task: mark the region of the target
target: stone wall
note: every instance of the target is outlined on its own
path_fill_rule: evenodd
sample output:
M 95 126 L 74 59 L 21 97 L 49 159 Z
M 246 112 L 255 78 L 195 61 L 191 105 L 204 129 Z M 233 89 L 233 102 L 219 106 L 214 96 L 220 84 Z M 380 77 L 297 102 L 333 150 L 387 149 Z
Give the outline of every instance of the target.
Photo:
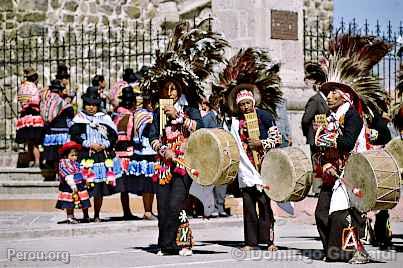
M 135 21 L 143 23 L 152 19 L 155 26 L 161 25 L 166 20 L 171 26 L 181 18 L 190 18 L 200 15 L 206 17 L 210 10 L 211 0 L 178 0 L 174 1 L 154 0 L 2 0 L 0 3 L 0 30 L 6 30 L 8 37 L 13 37 L 18 34 L 19 35 L 40 34 L 44 31 L 51 35 L 54 30 L 62 31 L 68 27 L 78 27 L 82 25 L 90 27 L 96 24 L 99 26 L 105 25 L 115 28 L 119 28 L 122 24 L 129 29 L 133 26 Z
M 122 23 L 130 27 L 135 20 L 143 22 L 153 18 L 154 25 L 160 25 L 166 19 L 168 23 L 172 24 L 183 18 L 193 18 L 194 16 L 207 17 L 211 10 L 211 0 L 173 0 L 169 1 L 165 0 L 2 0 L 0 3 L 0 30 L 5 30 L 11 36 L 19 35 L 40 34 L 44 30 L 51 34 L 54 28 L 62 29 L 68 26 L 75 27 L 82 25 L 90 26 L 95 24 L 102 25 L 108 25 L 112 27 L 119 27 Z M 308 25 L 314 24 L 313 22 L 317 16 L 324 25 L 328 25 L 332 19 L 333 11 L 333 0 L 304 0 L 304 7 L 305 13 L 308 18 Z M 219 0 L 216 2 L 229 3 L 234 2 L 232 0 Z

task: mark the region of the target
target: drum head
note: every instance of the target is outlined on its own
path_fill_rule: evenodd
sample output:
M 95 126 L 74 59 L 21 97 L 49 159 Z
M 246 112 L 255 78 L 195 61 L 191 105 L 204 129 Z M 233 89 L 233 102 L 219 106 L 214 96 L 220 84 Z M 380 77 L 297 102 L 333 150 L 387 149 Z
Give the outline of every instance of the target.
M 261 167 L 261 171 L 263 183 L 269 187 L 269 189 L 265 188 L 265 191 L 270 198 L 275 201 L 280 202 L 287 200 L 293 192 L 296 184 L 296 180 L 295 179 L 296 175 L 293 166 L 293 164 L 286 151 L 287 148 L 283 149 L 273 149 L 268 152 L 265 156 Z
M 360 154 L 354 154 L 349 157 L 345 167 L 344 179 L 349 197 L 352 205 L 354 207 L 361 211 L 366 212 L 370 210 L 375 207 L 377 196 L 377 184 L 376 175 L 371 164 L 365 156 L 366 155 L 358 153 Z M 362 196 L 358 196 L 353 193 L 354 188 L 362 192 Z
M 391 154 L 396 161 L 398 165 L 400 170 L 402 170 L 403 168 L 403 141 L 399 138 L 401 137 L 398 137 L 393 139 L 385 146 L 385 150 Z
M 194 169 L 199 170 L 199 176 L 196 176 L 188 172 L 189 176 L 195 181 L 201 185 L 207 186 L 208 185 L 213 185 L 214 183 L 220 176 L 219 171 L 223 169 L 223 164 L 221 160 L 223 155 L 222 151 L 223 149 L 220 145 L 218 140 L 215 136 L 214 132 L 210 131 L 207 129 L 199 129 L 190 135 L 188 140 L 184 157 L 186 162 Z

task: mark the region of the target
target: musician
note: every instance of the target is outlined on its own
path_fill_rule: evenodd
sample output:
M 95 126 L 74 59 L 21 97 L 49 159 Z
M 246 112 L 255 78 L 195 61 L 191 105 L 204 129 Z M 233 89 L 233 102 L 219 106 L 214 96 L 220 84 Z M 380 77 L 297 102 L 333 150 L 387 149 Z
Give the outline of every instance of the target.
M 275 124 L 273 115 L 269 112 L 255 107 L 256 100 L 252 91 L 256 90 L 256 86 L 249 84 L 242 84 L 232 89 L 237 94 L 229 94 L 236 96 L 236 102 L 238 109 L 237 116 L 232 117 L 230 132 L 235 138 L 239 147 L 241 160 L 238 175 L 239 186 L 242 192 L 243 202 L 244 231 L 245 245 L 241 250 L 252 250 L 260 244 L 267 244 L 269 252 L 278 250 L 273 241 L 274 237 L 274 217 L 269 198 L 263 190 L 263 183 L 259 173 L 259 165 L 264 153 L 277 145 L 281 144 L 281 136 Z M 259 138 L 253 138 L 249 136 L 247 125 L 248 123 L 245 119 L 245 114 L 256 113 L 258 122 Z M 253 151 L 258 152 L 258 159 L 253 157 Z M 256 211 L 256 203 L 258 204 L 259 214 Z
M 172 79 L 164 82 L 159 93 L 161 99 L 172 99 L 174 104 L 164 107 L 159 107 L 154 115 L 153 123 L 150 128 L 149 137 L 152 148 L 158 153 L 160 160 L 160 166 L 158 171 L 159 177 L 159 186 L 157 195 L 158 221 L 159 234 L 158 241 L 158 245 L 160 248 L 159 255 L 163 255 L 178 254 L 182 256 L 188 256 L 192 255 L 192 236 L 185 210 L 183 206 L 188 195 L 192 181 L 186 172 L 185 168 L 176 161 L 179 157 L 183 159 L 183 146 L 186 139 L 195 130 L 203 127 L 202 119 L 196 103 L 191 102 L 189 98 L 183 93 L 182 85 L 178 82 Z M 160 119 L 160 111 L 163 111 L 163 116 L 167 116 L 167 121 L 160 138 Z
M 368 148 L 366 136 L 366 129 L 363 122 L 364 112 L 369 105 L 377 110 L 382 111 L 378 101 L 387 99 L 385 91 L 381 86 L 379 78 L 373 77 L 371 73 L 372 67 L 378 63 L 388 52 L 392 46 L 383 40 L 368 36 L 336 35 L 329 43 L 326 58 L 321 59 L 316 63 L 311 63 L 305 69 L 308 77 L 314 77 L 322 93 L 326 96 L 330 112 L 325 120 L 316 126 L 315 144 L 320 150 L 313 156 L 316 171 L 323 181 L 315 213 L 315 217 L 319 234 L 324 248 L 326 261 L 347 261 L 353 264 L 369 263 L 370 259 L 360 240 L 359 230 L 365 222 L 365 214 L 360 213 L 356 208 L 350 207 L 349 194 L 355 194 L 358 198 L 368 193 L 363 193 L 361 189 L 355 188 L 349 193 L 347 189 L 343 171 L 346 161 L 351 153 L 364 153 Z

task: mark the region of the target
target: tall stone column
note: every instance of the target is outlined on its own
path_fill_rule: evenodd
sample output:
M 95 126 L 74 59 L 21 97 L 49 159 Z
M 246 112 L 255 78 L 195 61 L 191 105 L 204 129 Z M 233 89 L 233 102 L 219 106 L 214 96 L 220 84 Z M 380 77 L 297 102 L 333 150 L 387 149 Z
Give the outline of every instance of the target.
M 281 68 L 280 73 L 284 95 L 288 102 L 290 125 L 291 123 L 294 144 L 305 144 L 305 139 L 300 128 L 300 123 L 302 115 L 301 110 L 309 97 L 314 93 L 312 89 L 306 87 L 304 80 L 303 27 L 303 0 L 212 0 L 212 11 L 215 18 L 214 24 L 215 30 L 222 32 L 232 45 L 232 49 L 229 54 L 234 54 L 241 48 L 252 47 L 256 47 L 268 49 L 273 59 L 281 63 Z

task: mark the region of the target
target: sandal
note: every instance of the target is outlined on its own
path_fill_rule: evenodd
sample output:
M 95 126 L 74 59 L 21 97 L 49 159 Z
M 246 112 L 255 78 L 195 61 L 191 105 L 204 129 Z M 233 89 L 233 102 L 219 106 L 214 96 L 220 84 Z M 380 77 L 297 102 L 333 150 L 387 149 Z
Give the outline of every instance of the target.
M 251 251 L 256 249 L 257 248 L 252 246 L 246 245 L 240 248 L 241 251 Z
M 273 244 L 267 247 L 269 248 L 267 250 L 271 252 L 277 251 L 278 249 L 278 247 Z

